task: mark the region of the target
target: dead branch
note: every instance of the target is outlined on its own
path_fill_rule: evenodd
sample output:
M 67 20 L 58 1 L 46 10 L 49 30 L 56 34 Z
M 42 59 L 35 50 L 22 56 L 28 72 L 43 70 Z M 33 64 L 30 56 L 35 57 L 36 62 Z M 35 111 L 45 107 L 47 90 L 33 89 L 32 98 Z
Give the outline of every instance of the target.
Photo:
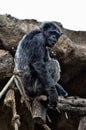
M 62 97 L 59 96 L 58 101 L 58 106 L 57 107 L 59 111 L 70 112 L 76 113 L 80 116 L 85 116 L 86 114 L 86 99 L 85 98 L 73 97 L 74 96 L 66 98 Z M 39 117 L 40 116 L 42 120 L 43 118 L 42 113 L 43 113 L 42 108 L 41 104 L 40 106 L 40 112 L 42 112 L 40 115 L 39 114 L 37 111 L 33 112 L 35 113 L 34 117 L 35 115 L 37 119 L 37 115 Z M 36 99 L 36 103 L 34 102 L 35 107 L 36 109 L 35 110 L 37 110 L 37 108 L 36 104 L 40 102 L 40 100 Z M 41 100 L 44 100 L 44 97 L 40 97 Z M 39 106 L 38 109 L 39 111 Z M 46 112 L 45 113 L 46 115 Z
M 59 96 L 59 103 L 70 104 L 68 105 L 79 107 L 86 107 L 86 99 L 77 97 L 70 96 L 72 97 L 64 98 Z
M 47 99 L 47 97 L 43 95 L 40 96 L 38 96 L 33 100 L 32 107 L 32 112 L 33 118 L 35 123 L 42 125 L 42 127 L 46 130 L 51 130 L 47 124 L 46 123 L 47 110 L 46 106 L 45 108 L 41 102 L 42 101 L 46 101 Z
M 86 115 L 86 99 L 77 97 L 78 98 L 74 97 L 69 97 L 67 98 L 59 97 L 58 108 L 61 112 L 62 111 L 68 112 L 66 111 L 74 112 L 81 116 L 82 116 Z
M 86 130 L 86 116 L 84 117 L 82 117 L 79 124 L 78 130 Z
M 39 101 L 46 101 L 47 100 L 46 96 L 40 96 L 36 97 L 33 101 L 32 106 L 32 113 L 34 121 L 39 124 L 45 124 L 46 122 L 46 117 L 47 113 L 46 115 L 47 108 L 43 106 L 43 104 Z

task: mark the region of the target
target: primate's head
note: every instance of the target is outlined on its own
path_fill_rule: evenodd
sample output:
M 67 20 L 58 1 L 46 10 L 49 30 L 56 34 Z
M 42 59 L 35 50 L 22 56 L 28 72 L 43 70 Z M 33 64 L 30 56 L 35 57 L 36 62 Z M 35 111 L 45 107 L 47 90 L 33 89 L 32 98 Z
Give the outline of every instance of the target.
M 53 47 L 59 38 L 62 34 L 62 31 L 60 29 L 55 23 L 51 22 L 46 22 L 42 24 L 41 29 L 43 32 L 46 38 L 46 46 L 51 47 Z

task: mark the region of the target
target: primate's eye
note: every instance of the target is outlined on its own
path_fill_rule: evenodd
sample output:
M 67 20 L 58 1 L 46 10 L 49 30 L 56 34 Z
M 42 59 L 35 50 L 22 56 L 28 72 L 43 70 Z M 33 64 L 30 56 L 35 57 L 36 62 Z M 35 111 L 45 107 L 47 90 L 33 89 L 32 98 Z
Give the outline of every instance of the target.
M 55 36 L 53 37 L 57 37 L 61 35 L 56 31 L 50 31 L 50 34 L 53 35 Z

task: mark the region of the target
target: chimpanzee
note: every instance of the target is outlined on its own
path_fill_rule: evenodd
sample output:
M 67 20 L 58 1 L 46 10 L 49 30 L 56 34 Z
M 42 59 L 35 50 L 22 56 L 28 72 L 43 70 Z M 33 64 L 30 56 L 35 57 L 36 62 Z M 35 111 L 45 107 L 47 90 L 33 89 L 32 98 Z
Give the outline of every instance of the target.
M 67 96 L 67 92 L 63 89 L 61 85 L 57 83 L 57 82 L 60 77 L 60 66 L 58 62 L 59 61 L 53 60 L 55 59 L 50 58 L 49 53 L 47 47 L 52 47 L 55 45 L 62 33 L 59 27 L 53 22 L 44 22 L 40 27 L 39 29 L 36 29 L 26 34 L 20 41 L 17 48 L 15 56 L 15 68 L 18 70 L 22 70 L 22 77 L 21 75 L 22 82 L 26 91 L 27 95 L 33 97 L 40 95 L 47 95 L 48 99 L 48 108 L 52 108 L 50 109 L 56 108 L 58 101 L 58 95 Z M 54 75 L 53 73 L 54 71 Z M 55 77 L 56 75 L 56 79 Z

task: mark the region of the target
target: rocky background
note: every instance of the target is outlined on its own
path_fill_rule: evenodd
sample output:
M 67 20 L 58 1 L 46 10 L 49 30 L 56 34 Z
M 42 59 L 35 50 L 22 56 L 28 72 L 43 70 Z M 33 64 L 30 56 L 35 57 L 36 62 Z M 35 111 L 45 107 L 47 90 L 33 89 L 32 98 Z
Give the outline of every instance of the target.
M 69 94 L 69 96 L 72 96 L 82 98 L 85 100 L 86 96 L 86 32 L 84 31 L 79 31 L 69 30 L 63 27 L 64 26 L 60 23 L 55 21 L 55 23 L 59 25 L 63 32 L 63 34 L 59 39 L 59 40 L 53 48 L 49 50 L 52 57 L 56 58 L 60 62 L 62 71 L 61 74 L 60 84 L 66 89 Z M 38 26 L 42 23 L 35 20 L 31 20 L 27 19 L 23 20 L 17 19 L 9 15 L 0 15 L 0 91 L 1 91 L 5 84 L 6 84 L 13 73 L 14 63 L 13 59 L 15 54 L 16 48 L 20 39 L 21 39 L 23 35 L 27 33 L 27 32 L 40 27 Z M 48 113 L 50 117 L 51 121 L 50 123 L 47 119 L 47 123 L 52 130 L 86 130 L 86 116 L 85 118 L 86 113 L 81 115 L 78 111 L 78 114 L 77 111 L 73 112 L 71 111 L 67 111 L 67 116 L 63 109 L 60 113 L 57 111 L 49 111 Z M 5 106 L 3 102 L 4 98 L 3 96 L 0 101 L 1 101 L 0 106 L 0 130 L 13 130 L 13 128 L 11 124 L 12 113 L 10 109 Z M 20 116 L 21 124 L 19 130 L 32 130 L 30 127 L 31 122 L 29 118 L 28 112 L 25 108 L 25 107 L 20 104 L 18 100 L 20 100 L 20 96 L 18 93 L 16 97 L 19 97 L 16 99 L 17 105 L 17 110 Z M 36 123 L 35 128 L 36 130 L 40 130 L 45 129 L 38 125 Z M 79 124 L 84 121 L 84 127 Z M 85 107 L 86 109 L 86 105 L 85 103 Z

